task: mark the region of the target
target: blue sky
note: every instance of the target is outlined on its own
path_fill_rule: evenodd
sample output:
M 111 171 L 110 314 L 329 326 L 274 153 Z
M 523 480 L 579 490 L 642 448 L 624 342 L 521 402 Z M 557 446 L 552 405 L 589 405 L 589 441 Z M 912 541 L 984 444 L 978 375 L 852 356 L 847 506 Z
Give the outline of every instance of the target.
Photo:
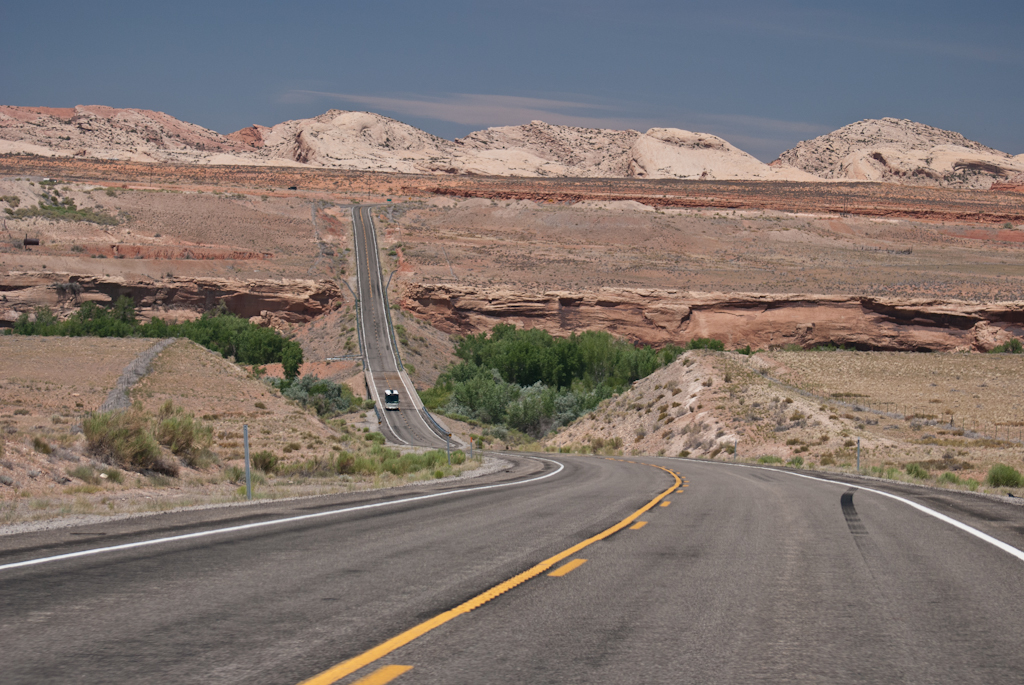
M 639 129 L 664 126 L 714 133 L 767 162 L 797 142 L 863 119 L 897 116 L 948 129 L 1012 154 L 1024 153 L 1024 1 L 811 1 L 626 2 L 560 0 L 503 2 L 440 0 L 433 2 L 378 1 L 208 2 L 31 2 L 0 0 L 0 104 L 65 107 L 84 103 L 152 109 L 225 133 L 256 123 L 266 125 L 313 116 L 332 108 L 376 111 L 449 139 L 489 126 L 523 124 L 535 118 L 558 124 Z

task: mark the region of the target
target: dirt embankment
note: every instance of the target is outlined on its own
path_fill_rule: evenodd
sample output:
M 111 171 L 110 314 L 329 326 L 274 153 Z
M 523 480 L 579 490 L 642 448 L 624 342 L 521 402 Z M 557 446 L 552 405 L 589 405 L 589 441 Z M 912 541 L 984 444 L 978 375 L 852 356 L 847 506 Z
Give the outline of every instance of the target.
M 653 207 L 695 207 L 841 213 L 877 217 L 980 223 L 1024 223 L 1024 197 L 1014 193 L 905 186 L 881 183 L 815 183 L 776 181 L 710 181 L 631 179 L 515 178 L 487 176 L 450 176 L 275 167 L 219 166 L 186 165 L 39 157 L 23 155 L 0 155 L 0 175 L 35 175 L 113 184 L 151 185 L 265 189 L 297 188 L 297 193 L 340 192 L 354 194 L 389 194 L 420 197 L 432 195 L 562 203 L 589 201 L 636 201 Z
M 489 289 L 458 285 L 409 284 L 401 306 L 446 332 L 464 334 L 486 331 L 498 323 L 513 323 L 522 327 L 543 329 L 561 337 L 575 331 L 603 330 L 639 343 L 660 346 L 671 343 L 681 344 L 695 337 L 710 337 L 723 340 L 730 349 L 747 345 L 759 350 L 796 344 L 805 348 L 829 344 L 851 346 L 866 350 L 923 351 L 987 351 L 1014 336 L 1024 336 L 1024 302 L 975 303 L 933 300 L 813 295 L 770 295 L 750 293 L 699 293 L 669 290 L 606 288 L 586 293 L 554 292 L 533 293 L 506 289 Z

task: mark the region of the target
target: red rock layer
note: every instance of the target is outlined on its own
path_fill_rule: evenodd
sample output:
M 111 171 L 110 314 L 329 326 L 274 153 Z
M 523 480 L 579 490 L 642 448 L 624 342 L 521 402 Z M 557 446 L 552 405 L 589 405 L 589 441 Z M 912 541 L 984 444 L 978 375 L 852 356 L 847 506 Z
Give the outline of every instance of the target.
M 502 289 L 487 290 L 470 286 L 417 284 L 407 286 L 401 306 L 444 331 L 461 334 L 485 332 L 498 323 L 511 323 L 528 328 L 540 328 L 560 337 L 584 330 L 604 330 L 637 343 L 650 345 L 683 344 L 695 337 L 712 337 L 723 341 L 729 349 L 749 345 L 760 350 L 794 343 L 804 348 L 828 344 L 854 346 L 860 349 L 918 351 L 989 350 L 1013 336 L 1024 336 L 1024 301 L 983 304 L 953 301 L 811 295 L 768 295 L 752 293 L 706 293 L 645 289 L 606 289 L 583 293 L 557 292 L 531 293 Z

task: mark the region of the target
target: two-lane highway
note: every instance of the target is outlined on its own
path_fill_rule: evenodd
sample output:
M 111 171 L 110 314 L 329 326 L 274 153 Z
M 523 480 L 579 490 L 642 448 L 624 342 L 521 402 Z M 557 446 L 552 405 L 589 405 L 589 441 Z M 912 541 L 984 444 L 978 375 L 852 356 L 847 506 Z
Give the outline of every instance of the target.
M 119 530 L 139 522 L 112 523 L 61 531 L 0 538 L 0 678 L 4 683 L 109 682 L 327 683 L 338 682 L 452 683 L 899 682 L 1019 682 L 1023 680 L 1024 562 L 1012 553 L 903 502 L 848 483 L 818 481 L 775 470 L 672 459 L 556 456 L 522 483 L 422 499 L 383 494 L 391 502 L 376 508 L 353 508 L 341 499 L 268 505 L 289 521 L 48 562 L 30 566 L 4 566 L 57 553 L 154 536 L 154 532 Z M 1018 550 L 1024 544 L 1024 508 L 967 494 L 935 496 L 923 487 L 913 499 L 933 503 Z M 158 517 L 171 536 L 212 527 L 192 513 Z
M 407 374 L 399 368 L 387 314 L 388 302 L 379 262 L 379 254 L 370 207 L 355 207 L 352 212 L 357 266 L 358 294 L 360 302 L 360 328 L 367 381 L 371 395 L 382 418 L 381 429 L 387 439 L 396 444 L 434 447 L 445 447 L 445 441 L 428 423 L 422 412 L 422 404 Z M 394 389 L 400 393 L 400 407 L 398 411 L 385 411 L 383 399 L 385 389 Z

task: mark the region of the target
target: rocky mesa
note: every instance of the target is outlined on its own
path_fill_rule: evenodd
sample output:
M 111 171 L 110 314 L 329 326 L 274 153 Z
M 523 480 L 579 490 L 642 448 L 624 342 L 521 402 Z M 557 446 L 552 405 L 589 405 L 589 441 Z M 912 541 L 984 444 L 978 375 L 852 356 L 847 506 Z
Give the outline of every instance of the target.
M 769 166 L 716 136 L 670 128 L 649 129 L 647 133 L 550 125 L 537 120 L 525 125 L 490 128 L 450 142 L 393 119 L 372 113 L 332 110 L 314 118 L 287 121 L 271 127 L 255 125 L 224 136 L 157 111 L 79 105 L 71 108 L 0 107 L 0 153 L 76 157 L 162 163 L 292 166 L 416 174 L 462 174 L 535 177 L 542 176 L 596 178 L 613 177 L 736 180 L 816 180 L 811 174 L 780 164 Z
M 758 350 L 794 344 L 805 348 L 831 344 L 875 350 L 914 351 L 987 351 L 1012 337 L 1024 335 L 1024 301 L 988 303 L 934 300 L 793 294 L 701 293 L 673 290 L 606 288 L 584 293 L 554 291 L 539 293 L 448 284 L 409 284 L 403 294 L 402 307 L 448 333 L 468 334 L 487 331 L 498 323 L 512 323 L 525 328 L 541 328 L 558 337 L 585 330 L 603 330 L 638 343 L 651 345 L 682 344 L 695 337 L 710 337 L 722 340 L 730 349 L 748 345 Z
M 906 120 L 884 118 L 855 122 L 828 134 L 801 143 L 779 156 L 778 163 L 797 168 L 823 179 L 876 181 L 905 184 L 962 188 L 987 188 L 1016 174 L 1024 173 L 1024 155 L 1012 156 L 966 138 L 961 134 Z

